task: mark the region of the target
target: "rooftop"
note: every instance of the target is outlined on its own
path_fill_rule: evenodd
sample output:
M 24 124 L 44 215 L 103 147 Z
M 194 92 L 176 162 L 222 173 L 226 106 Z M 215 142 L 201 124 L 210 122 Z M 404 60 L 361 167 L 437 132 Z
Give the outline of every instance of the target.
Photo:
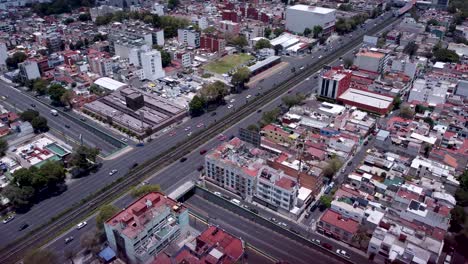
M 321 221 L 343 230 L 352 234 L 355 234 L 358 230 L 360 224 L 356 221 L 352 219 L 347 219 L 345 218 L 340 214 L 329 209 L 327 209 L 327 210 L 322 216 L 320 220 Z
M 303 11 L 320 14 L 326 14 L 331 13 L 336 11 L 337 10 L 328 8 L 312 6 L 299 4 L 297 5 L 291 6 L 286 9 L 289 9 Z
M 383 109 L 387 109 L 393 102 L 393 98 L 391 97 L 366 91 L 350 88 L 339 97 L 339 99 L 345 100 L 362 104 L 372 107 Z
M 127 84 L 120 82 L 108 77 L 103 77 L 98 79 L 93 83 L 109 90 L 114 91 L 120 88 L 128 86 L 127 85 Z

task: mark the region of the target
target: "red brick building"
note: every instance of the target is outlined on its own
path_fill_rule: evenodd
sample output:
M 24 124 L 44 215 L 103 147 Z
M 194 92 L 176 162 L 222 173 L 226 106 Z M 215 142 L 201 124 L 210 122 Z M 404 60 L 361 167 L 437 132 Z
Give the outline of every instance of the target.
M 219 54 L 223 54 L 225 50 L 226 40 L 218 36 L 214 35 L 202 35 L 200 38 L 200 48 L 203 49 L 208 50 L 212 52 L 218 52 Z

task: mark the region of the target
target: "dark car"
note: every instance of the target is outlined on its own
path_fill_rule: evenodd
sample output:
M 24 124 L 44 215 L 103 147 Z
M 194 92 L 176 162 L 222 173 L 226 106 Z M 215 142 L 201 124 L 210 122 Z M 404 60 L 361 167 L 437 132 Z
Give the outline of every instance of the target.
M 258 214 L 260 212 L 258 210 L 254 208 L 250 208 L 250 211 L 254 213 L 254 214 Z
M 133 165 L 131 167 L 132 169 L 137 167 L 139 164 L 137 163 L 133 163 Z
M 211 115 L 211 116 L 215 116 L 217 113 L 216 112 L 212 112 Z
M 71 127 L 67 124 L 65 124 L 65 128 L 69 128 L 68 129 Z
M 31 107 L 36 107 L 36 104 L 30 104 Z
M 186 157 L 182 157 L 180 160 L 180 162 L 184 162 L 188 159 Z
M 321 243 L 322 247 L 327 248 L 325 249 L 332 250 L 333 248 L 333 246 L 331 244 L 327 243 L 322 243 L 322 245 Z
M 204 167 L 202 164 L 201 166 L 197 167 L 197 171 L 202 171 Z
M 142 143 L 137 143 L 136 146 L 138 147 L 142 147 L 145 145 Z
M 207 150 L 203 149 L 204 150 L 200 150 L 200 155 L 202 155 L 206 154 Z
M 29 227 L 29 224 L 25 223 L 24 223 L 19 227 L 19 231 L 21 231 Z
M 300 234 L 298 230 L 297 230 L 292 227 L 289 229 L 289 230 L 294 233 L 296 234 Z
M 258 109 L 257 112 L 257 113 L 261 113 L 262 111 L 262 109 Z

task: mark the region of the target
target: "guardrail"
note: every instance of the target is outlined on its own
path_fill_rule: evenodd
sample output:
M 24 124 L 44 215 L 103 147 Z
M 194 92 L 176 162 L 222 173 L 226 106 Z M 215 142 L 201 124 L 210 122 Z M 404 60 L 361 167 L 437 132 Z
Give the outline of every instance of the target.
M 7 245 L 0 250 L 0 263 L 13 263 L 19 260 L 26 251 L 41 245 L 50 237 L 53 237 L 60 233 L 62 229 L 78 221 L 87 215 L 89 211 L 95 210 L 101 206 L 110 202 L 117 198 L 146 177 L 163 168 L 192 151 L 213 138 L 226 129 L 240 121 L 245 117 L 253 113 L 262 106 L 284 94 L 292 87 L 299 83 L 304 79 L 319 70 L 322 66 L 327 64 L 351 50 L 361 43 L 360 39 L 356 38 L 343 46 L 333 54 L 323 58 L 310 67 L 301 71 L 296 71 L 295 75 L 269 90 L 261 96 L 256 97 L 248 102 L 245 106 L 230 114 L 223 119 L 211 125 L 204 130 L 196 133 L 186 140 L 150 159 L 117 180 L 86 198 L 82 199 L 79 204 L 62 212 L 56 216 L 52 217 L 53 221 L 43 225 L 24 236 Z M 392 17 L 367 32 L 369 34 L 374 34 L 398 19 Z M 361 37 L 362 33 L 358 35 Z

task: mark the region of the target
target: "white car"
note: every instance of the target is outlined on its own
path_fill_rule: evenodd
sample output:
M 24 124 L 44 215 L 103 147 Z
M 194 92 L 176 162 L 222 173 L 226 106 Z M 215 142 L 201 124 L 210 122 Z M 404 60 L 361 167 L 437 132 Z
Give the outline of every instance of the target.
M 232 99 L 228 102 L 233 103 L 235 102 L 235 99 Z
M 337 248 L 336 253 L 344 257 L 349 258 L 350 258 L 349 254 L 344 250 L 340 249 L 338 249 Z
M 116 169 L 114 169 L 109 172 L 109 176 L 111 176 L 118 172 Z
M 187 127 L 186 126 L 185 131 L 187 131 L 191 129 L 190 125 L 189 127 Z
M 229 104 L 227 108 L 230 109 L 234 106 L 231 104 L 230 105 Z
M 83 222 L 79 222 L 81 223 L 77 224 L 77 228 L 78 230 L 81 229 L 87 225 L 87 222 L 85 221 Z
M 251 97 L 250 93 L 249 95 L 246 96 L 246 99 L 252 98 Z
M 3 219 L 2 223 L 3 221 L 3 224 L 6 224 L 14 219 L 16 217 L 14 215 L 10 215 L 4 219 Z
M 321 55 L 317 58 L 321 59 L 323 56 Z
M 223 195 L 219 192 L 214 192 L 215 195 L 220 197 Z
M 126 138 L 121 138 L 121 141 L 126 142 L 129 140 Z
M 189 138 L 192 134 L 192 132 L 189 132 L 187 135 Z

